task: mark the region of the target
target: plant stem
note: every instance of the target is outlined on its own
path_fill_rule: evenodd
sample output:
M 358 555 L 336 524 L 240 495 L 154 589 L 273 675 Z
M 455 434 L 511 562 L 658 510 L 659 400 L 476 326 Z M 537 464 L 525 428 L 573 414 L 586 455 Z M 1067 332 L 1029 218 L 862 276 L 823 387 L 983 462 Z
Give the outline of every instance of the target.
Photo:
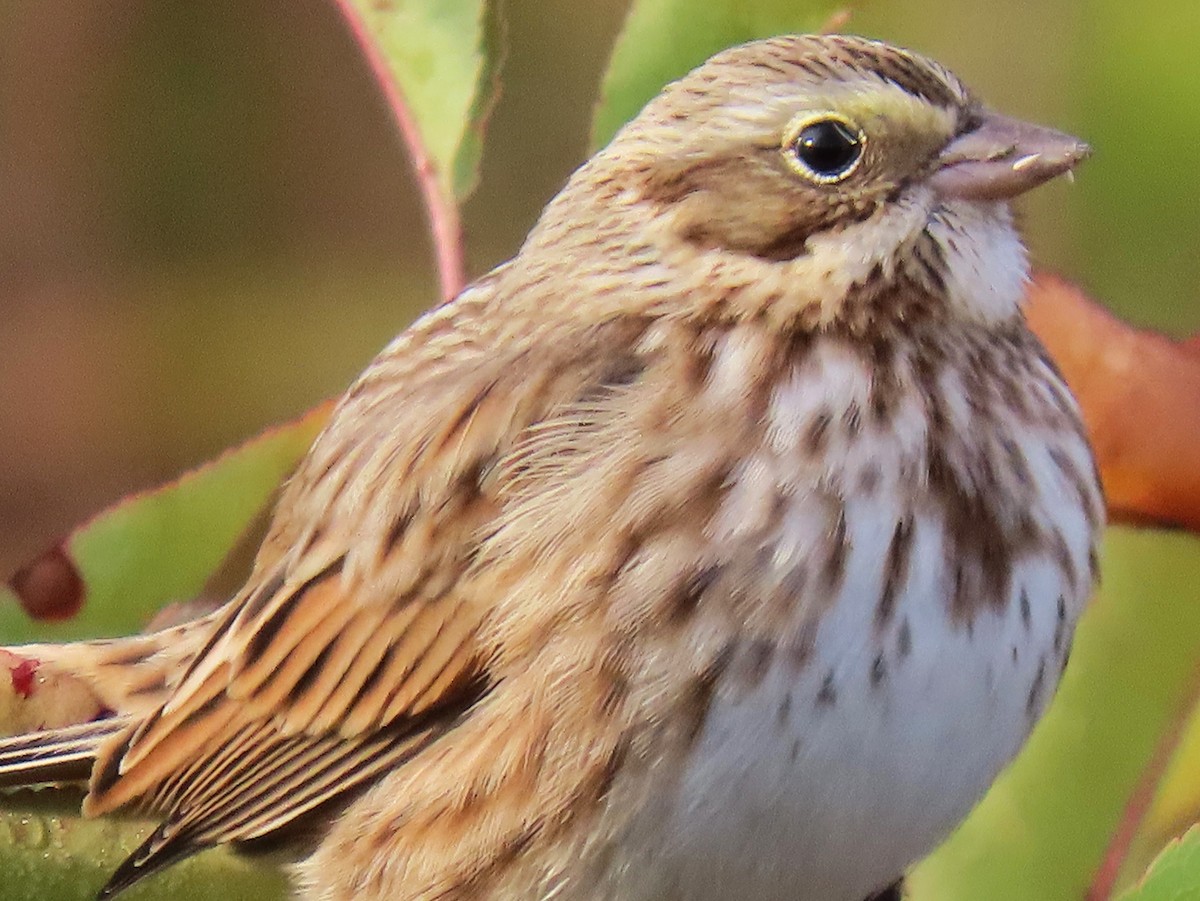
M 454 298 L 465 285 L 464 237 L 458 207 L 453 198 L 444 195 L 438 185 L 437 168 L 422 140 L 420 130 L 398 82 L 352 0 L 332 0 L 342 14 L 371 69 L 382 92 L 407 149 L 417 182 L 421 191 L 432 237 L 440 287 L 443 301 Z

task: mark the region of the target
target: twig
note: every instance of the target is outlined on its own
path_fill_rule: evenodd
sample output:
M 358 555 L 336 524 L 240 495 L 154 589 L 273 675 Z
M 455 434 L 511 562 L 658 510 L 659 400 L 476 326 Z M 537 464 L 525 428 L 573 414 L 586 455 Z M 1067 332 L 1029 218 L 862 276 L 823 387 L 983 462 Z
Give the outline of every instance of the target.
M 421 191 L 432 235 L 440 285 L 443 300 L 448 300 L 459 294 L 465 284 L 464 239 L 457 203 L 441 194 L 437 180 L 437 169 L 424 144 L 418 127 L 397 80 L 351 0 L 332 0 L 341 12 L 370 67 L 390 109 L 409 154 L 417 182 Z

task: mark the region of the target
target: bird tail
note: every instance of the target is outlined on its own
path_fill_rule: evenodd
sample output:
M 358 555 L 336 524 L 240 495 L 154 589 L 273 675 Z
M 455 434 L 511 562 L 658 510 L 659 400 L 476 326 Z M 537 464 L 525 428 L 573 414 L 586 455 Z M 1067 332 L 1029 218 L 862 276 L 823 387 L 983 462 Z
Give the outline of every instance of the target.
M 128 721 L 121 716 L 104 720 L 13 736 L 0 739 L 0 789 L 7 789 L 51 784 L 84 783 L 89 778 L 100 746 L 111 736 L 126 727 Z
M 61 698 L 68 697 L 75 715 L 88 721 L 0 738 L 0 788 L 88 781 L 100 747 L 106 740 L 164 702 L 210 634 L 213 614 L 185 624 L 153 633 L 124 638 L 0 648 L 0 663 L 12 660 L 47 679 L 39 681 L 37 690 L 27 687 L 21 693 L 23 705 L 29 705 L 18 718 L 27 722 L 51 722 L 64 716 Z

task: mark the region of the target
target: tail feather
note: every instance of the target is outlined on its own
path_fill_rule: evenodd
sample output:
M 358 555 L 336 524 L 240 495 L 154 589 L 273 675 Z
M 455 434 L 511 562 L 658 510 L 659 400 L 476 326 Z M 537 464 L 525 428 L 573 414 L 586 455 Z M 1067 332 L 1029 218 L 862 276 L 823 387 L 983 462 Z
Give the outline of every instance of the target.
M 101 743 L 165 701 L 207 636 L 216 615 L 210 614 L 190 622 L 145 635 L 59 644 L 33 644 L 0 649 L 0 656 L 4 652 L 35 662 L 39 672 L 81 684 L 96 700 L 95 710 L 113 712 L 110 718 L 0 738 L 0 789 L 50 783 L 88 781 Z M 39 700 L 30 703 L 53 704 L 53 700 Z
M 166 826 L 160 826 L 130 855 L 123 861 L 97 895 L 97 901 L 103 901 L 119 894 L 141 880 L 170 866 L 203 849 L 193 844 L 168 842 L 165 838 Z
M 105 740 L 125 727 L 127 723 L 124 718 L 112 718 L 101 721 L 18 735 L 0 739 L 0 789 L 7 789 L 40 785 L 86 782 L 90 776 L 99 748 Z

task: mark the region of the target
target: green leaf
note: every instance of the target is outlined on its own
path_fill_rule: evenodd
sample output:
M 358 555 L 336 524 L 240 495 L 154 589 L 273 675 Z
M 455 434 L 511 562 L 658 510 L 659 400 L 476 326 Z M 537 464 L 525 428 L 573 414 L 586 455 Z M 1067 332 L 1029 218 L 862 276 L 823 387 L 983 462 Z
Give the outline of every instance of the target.
M 1195 827 L 1187 832 L 1181 839 L 1170 844 L 1156 860 L 1139 886 L 1121 896 L 1121 901 L 1200 901 L 1200 827 Z
M 149 824 L 109 819 L 87 820 L 38 808 L 46 806 L 36 799 L 28 809 L 11 810 L 7 799 L 0 818 L 0 893 L 8 901 L 92 901 L 120 861 L 135 849 L 148 832 Z M 280 901 L 286 896 L 283 876 L 271 867 L 254 864 L 223 849 L 204 852 L 147 879 L 121 896 L 122 901 L 157 898 L 178 901 Z
M 1179 741 L 1169 765 L 1158 787 L 1158 791 L 1132 844 L 1122 870 L 1123 884 L 1131 882 L 1147 869 L 1149 864 L 1166 845 L 1200 821 L 1200 704 L 1193 703 L 1181 728 Z
M 593 122 L 592 143 L 595 148 L 607 143 L 621 126 L 630 120 L 665 84 L 683 75 L 719 50 L 757 38 L 819 30 L 844 3 L 833 0 L 746 0 L 737 3 L 725 2 L 697 3 L 686 0 L 634 0 L 617 42 L 602 84 L 600 101 Z
M 485 0 L 424 0 L 420 2 L 379 2 L 375 0 L 337 0 L 401 122 L 409 114 L 433 170 L 440 193 L 447 202 L 460 201 L 470 194 L 477 181 L 482 142 L 482 130 L 497 90 L 490 51 L 497 28 L 496 13 Z
M 293 422 L 273 429 L 168 484 L 125 499 L 96 516 L 16 574 L 12 590 L 0 589 L 0 641 L 9 644 L 33 640 L 48 641 L 126 634 L 140 630 L 163 604 L 196 596 L 307 449 L 330 413 L 326 403 Z
M 1200 606 L 1196 603 L 1195 586 L 1200 583 L 1200 541 L 1184 535 L 1109 529 L 1103 558 L 1104 588 L 1084 615 L 1058 697 L 1020 756 L 949 842 L 911 873 L 908 896 L 915 901 L 1013 901 L 1052 901 L 1084 897 L 1134 790 L 1162 735 L 1173 721 L 1190 690 L 1195 661 L 1200 658 Z
M 1195 252 L 1197 175 L 1200 170 L 1200 104 L 1194 102 L 1200 88 L 1200 56 L 1193 52 L 1200 32 L 1200 4 L 1190 0 L 1150 6 L 1125 0 L 1092 0 L 1087 5 L 1087 37 L 1078 50 L 1079 69 L 1063 88 L 1077 98 L 1079 130 L 1098 151 L 1085 170 L 1090 189 L 1081 193 L 1078 221 L 1082 253 L 1077 265 L 1087 276 L 1088 288 L 1120 314 L 1182 336 L 1200 328 L 1200 310 L 1194 288 L 1200 276 L 1200 256 Z M 1146 165 L 1145 147 L 1158 148 L 1152 165 Z

